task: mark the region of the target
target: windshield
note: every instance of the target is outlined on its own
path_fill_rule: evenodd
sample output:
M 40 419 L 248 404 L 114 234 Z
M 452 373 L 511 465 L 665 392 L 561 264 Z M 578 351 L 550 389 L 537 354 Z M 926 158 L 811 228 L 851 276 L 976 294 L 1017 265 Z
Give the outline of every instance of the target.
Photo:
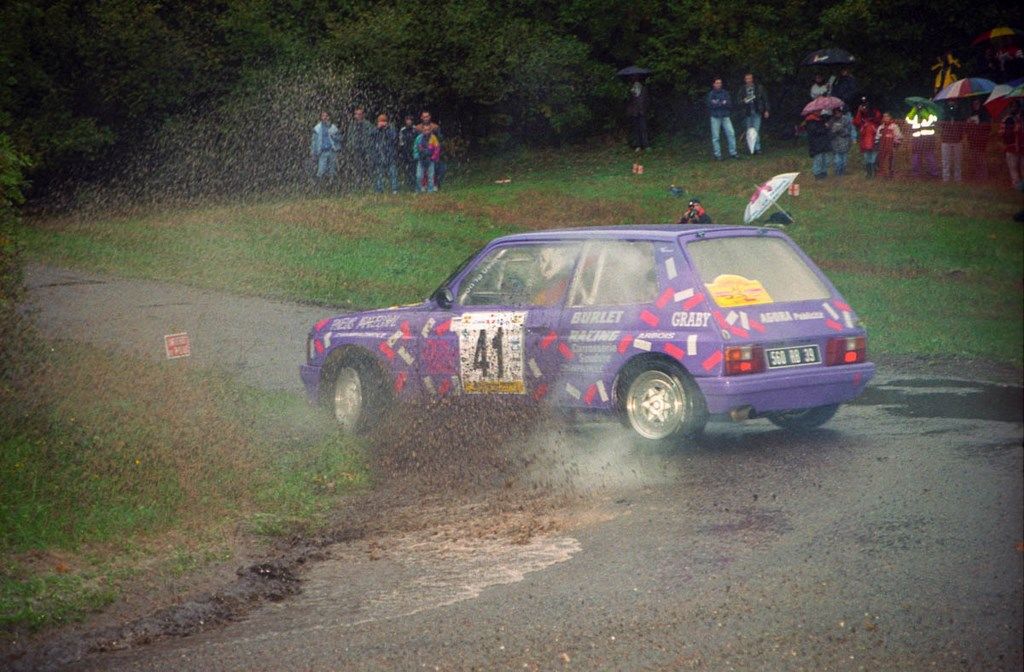
M 815 272 L 785 239 L 774 237 L 731 237 L 709 239 L 691 242 L 687 246 L 687 251 L 708 291 L 718 305 L 722 307 L 802 301 L 830 298 L 830 291 Z
M 483 248 L 481 247 L 476 249 L 461 262 L 458 265 L 435 290 L 431 293 L 430 298 L 435 299 L 443 289 L 449 286 L 449 285 L 462 270 L 466 268 L 469 263 L 480 253 Z

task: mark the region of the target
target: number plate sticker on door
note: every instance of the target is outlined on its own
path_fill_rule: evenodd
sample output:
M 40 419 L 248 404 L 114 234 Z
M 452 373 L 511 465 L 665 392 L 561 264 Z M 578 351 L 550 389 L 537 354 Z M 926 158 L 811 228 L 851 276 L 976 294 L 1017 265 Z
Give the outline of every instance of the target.
M 524 325 L 527 312 L 468 312 L 453 322 L 453 328 L 457 330 L 459 342 L 460 373 L 464 392 L 471 393 L 525 394 L 524 369 Z
M 821 363 L 820 354 L 818 345 L 802 345 L 790 347 L 769 349 L 765 352 L 769 368 L 779 368 L 815 364 Z

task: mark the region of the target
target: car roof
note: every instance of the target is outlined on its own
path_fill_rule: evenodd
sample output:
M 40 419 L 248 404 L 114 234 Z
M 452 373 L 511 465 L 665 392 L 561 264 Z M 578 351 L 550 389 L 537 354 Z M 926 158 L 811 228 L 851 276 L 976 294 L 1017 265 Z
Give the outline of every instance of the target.
M 700 232 L 719 234 L 728 232 L 743 233 L 776 231 L 761 227 L 729 225 L 692 225 L 653 224 L 649 225 L 630 225 L 588 226 L 573 228 L 552 229 L 513 234 L 496 238 L 493 242 L 517 242 L 567 240 L 613 239 L 638 239 L 660 241 L 673 241 L 684 235 L 694 235 Z

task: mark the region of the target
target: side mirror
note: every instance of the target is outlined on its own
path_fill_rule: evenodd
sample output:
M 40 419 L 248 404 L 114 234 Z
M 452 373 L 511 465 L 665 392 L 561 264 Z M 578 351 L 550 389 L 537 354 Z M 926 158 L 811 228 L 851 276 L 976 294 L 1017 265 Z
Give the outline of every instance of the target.
M 446 310 L 450 309 L 454 302 L 454 296 L 450 288 L 444 286 L 435 293 L 434 299 L 439 307 Z

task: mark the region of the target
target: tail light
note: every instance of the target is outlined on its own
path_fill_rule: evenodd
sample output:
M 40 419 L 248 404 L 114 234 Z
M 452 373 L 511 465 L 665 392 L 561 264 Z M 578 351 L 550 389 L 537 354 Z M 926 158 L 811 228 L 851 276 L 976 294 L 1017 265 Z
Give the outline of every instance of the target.
M 763 347 L 754 345 L 747 345 L 743 346 L 733 346 L 725 348 L 725 375 L 741 375 L 762 372 L 765 367 Z
M 866 362 L 866 336 L 857 336 L 855 337 L 839 337 L 830 339 L 827 343 L 826 350 L 825 364 L 830 366 Z

